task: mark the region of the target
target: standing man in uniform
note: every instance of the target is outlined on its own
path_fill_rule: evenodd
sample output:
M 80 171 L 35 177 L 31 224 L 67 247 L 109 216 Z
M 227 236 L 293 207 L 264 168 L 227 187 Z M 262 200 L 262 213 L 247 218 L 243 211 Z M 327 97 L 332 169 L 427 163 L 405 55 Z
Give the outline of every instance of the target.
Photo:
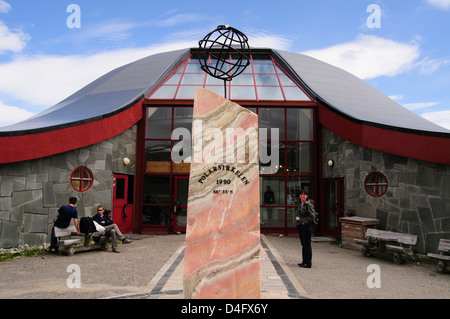
M 302 246 L 302 255 L 303 261 L 297 265 L 303 268 L 311 268 L 312 264 L 312 255 L 311 238 L 313 231 L 313 224 L 316 217 L 316 214 L 314 210 L 313 204 L 307 200 L 307 196 L 306 191 L 302 189 L 299 196 L 300 200 L 300 203 L 296 213 L 296 221 L 299 234 L 300 241 Z

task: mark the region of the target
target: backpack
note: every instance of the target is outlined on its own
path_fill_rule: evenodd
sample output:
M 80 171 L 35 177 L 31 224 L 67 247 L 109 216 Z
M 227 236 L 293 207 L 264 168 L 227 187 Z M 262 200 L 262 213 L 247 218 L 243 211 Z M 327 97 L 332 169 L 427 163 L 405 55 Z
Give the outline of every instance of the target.
M 92 217 L 82 217 L 80 220 L 80 232 L 85 234 L 92 233 L 97 231 L 93 220 Z

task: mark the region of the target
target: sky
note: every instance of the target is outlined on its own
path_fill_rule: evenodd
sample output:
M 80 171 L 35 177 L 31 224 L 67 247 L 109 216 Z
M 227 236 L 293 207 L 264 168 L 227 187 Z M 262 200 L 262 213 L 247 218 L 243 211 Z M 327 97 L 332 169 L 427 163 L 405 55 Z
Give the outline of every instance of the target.
M 295 0 L 285 1 L 247 0 L 209 1 L 101 0 L 0 0 L 0 127 L 19 122 L 49 108 L 111 70 L 155 53 L 198 46 L 198 41 L 219 25 L 229 25 L 248 35 L 250 46 L 274 48 L 308 55 L 341 68 L 357 76 L 408 109 L 437 124 L 450 129 L 450 0 Z

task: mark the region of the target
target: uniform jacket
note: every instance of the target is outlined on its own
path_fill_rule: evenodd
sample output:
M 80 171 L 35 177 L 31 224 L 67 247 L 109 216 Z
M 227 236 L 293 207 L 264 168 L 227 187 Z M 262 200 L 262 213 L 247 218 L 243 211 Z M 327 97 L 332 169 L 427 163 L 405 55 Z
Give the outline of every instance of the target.
M 313 204 L 308 201 L 307 200 L 304 204 L 300 203 L 298 209 L 297 207 L 296 215 L 297 225 L 301 225 L 302 223 L 307 226 L 308 225 L 312 224 L 316 220 L 317 216 L 316 212 L 315 212 Z

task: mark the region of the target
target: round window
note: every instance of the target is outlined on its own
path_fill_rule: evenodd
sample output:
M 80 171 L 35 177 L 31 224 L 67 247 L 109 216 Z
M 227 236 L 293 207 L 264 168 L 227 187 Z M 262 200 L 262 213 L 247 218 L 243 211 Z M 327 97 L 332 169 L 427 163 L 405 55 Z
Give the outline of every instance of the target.
M 93 183 L 93 175 L 91 171 L 87 168 L 83 167 L 77 167 L 72 173 L 70 179 L 71 186 L 77 191 L 80 192 L 84 192 L 88 190 L 89 190 Z
M 388 187 L 388 181 L 386 177 L 382 173 L 378 172 L 371 172 L 366 178 L 364 183 L 365 185 L 365 189 L 368 194 L 374 197 L 380 197 L 384 195 L 387 191 Z

